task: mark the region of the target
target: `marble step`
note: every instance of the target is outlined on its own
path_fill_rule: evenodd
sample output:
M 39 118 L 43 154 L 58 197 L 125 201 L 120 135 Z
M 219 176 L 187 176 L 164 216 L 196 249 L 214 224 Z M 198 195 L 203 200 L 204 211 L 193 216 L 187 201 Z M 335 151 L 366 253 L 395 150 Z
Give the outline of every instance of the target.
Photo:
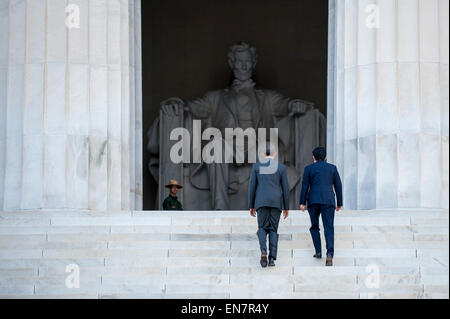
M 171 217 L 175 217 L 179 216 L 188 217 L 208 217 L 212 218 L 221 217 L 249 217 L 248 210 L 242 211 L 185 211 L 181 212 L 159 211 L 96 211 L 74 210 L 30 210 L 28 211 L 0 211 L 0 218 L 10 218 L 14 219 L 22 217 L 52 218 L 61 216 L 73 218 L 82 217 Z M 392 215 L 401 216 L 433 218 L 447 218 L 450 211 L 443 209 L 381 209 L 377 210 L 354 210 L 350 211 L 346 210 L 337 213 L 338 216 L 394 216 Z M 290 210 L 292 216 L 306 216 L 308 212 L 302 212 L 298 210 Z
M 140 249 L 133 248 L 119 249 L 44 249 L 22 250 L 0 250 L 0 259 L 35 259 L 48 258 L 53 259 L 57 258 L 62 259 L 77 258 L 174 258 L 223 257 L 221 258 L 248 257 L 259 257 L 260 253 L 256 246 L 252 249 L 200 249 L 187 246 L 178 249 L 158 248 L 151 247 Z M 390 248 L 340 248 L 336 253 L 335 257 L 360 258 L 407 258 L 422 257 L 424 258 L 432 256 L 443 257 L 448 257 L 448 251 L 444 248 L 440 249 Z M 280 258 L 298 258 L 311 257 L 312 249 L 306 248 L 283 249 L 282 244 L 279 251 Z
M 277 267 L 263 270 L 259 265 L 260 252 L 256 238 L 256 221 L 245 212 L 134 212 L 39 211 L 20 213 L 0 212 L 0 297 L 39 298 L 102 298 L 106 299 L 125 298 L 288 298 L 340 298 L 344 299 L 387 298 L 448 298 L 449 242 L 448 211 L 434 210 L 388 210 L 384 211 L 347 211 L 337 214 L 335 232 L 336 253 L 333 267 L 324 267 L 325 260 L 312 259 L 313 248 L 309 231 L 309 219 L 306 213 L 293 211 L 290 217 L 279 225 L 280 240 Z M 80 270 L 80 289 L 68 289 L 65 284 L 68 274 L 65 269 L 69 265 L 78 265 Z M 366 281 L 374 270 L 379 272 L 379 287 L 368 288 Z
M 186 275 L 241 275 L 245 276 L 256 275 L 279 275 L 283 276 L 294 275 L 346 275 L 363 276 L 370 272 L 370 268 L 363 266 L 349 266 L 321 267 L 324 265 L 318 263 L 315 265 L 291 265 L 287 266 L 282 263 L 278 263 L 278 267 L 269 269 L 265 269 L 248 266 L 229 265 L 219 266 L 214 265 L 210 266 L 206 265 L 188 266 L 168 264 L 166 265 L 156 265 L 150 263 L 146 265 L 99 266 L 99 265 L 89 266 L 91 265 L 80 266 L 80 271 L 84 274 L 96 276 L 109 275 L 113 274 L 120 275 L 138 274 L 144 276 L 168 276 L 181 274 Z M 58 264 L 44 263 L 42 265 L 28 266 L 28 268 L 4 268 L 0 269 L 0 278 L 31 278 L 55 276 L 66 276 L 66 266 L 62 263 Z M 405 266 L 378 266 L 379 274 L 402 274 L 415 275 L 421 273 L 422 276 L 436 276 L 445 275 L 448 270 L 448 266 L 441 266 L 437 265 L 429 266 L 424 266 L 420 265 L 404 267 Z M 437 285 L 429 283 L 428 285 L 432 286 Z
M 139 255 L 141 256 L 127 257 L 128 256 L 102 258 L 102 257 L 57 258 L 41 259 L 27 259 L 13 258 L 0 260 L 0 269 L 29 268 L 51 266 L 64 268 L 68 265 L 75 264 L 81 267 L 91 267 L 96 266 L 117 267 L 121 266 L 136 267 L 155 267 L 182 266 L 195 268 L 208 267 L 254 267 L 259 265 L 259 257 L 199 257 L 195 258 L 187 257 L 157 257 L 146 255 Z M 351 266 L 349 267 L 360 266 L 377 265 L 381 267 L 398 267 L 406 265 L 414 267 L 421 265 L 436 267 L 446 267 L 448 270 L 448 257 L 444 258 L 440 258 L 420 259 L 412 257 L 341 257 L 337 256 L 334 260 L 335 267 Z M 277 267 L 324 267 L 325 260 L 314 260 L 310 254 L 308 256 L 289 258 L 280 257 L 277 263 Z
M 309 266 L 305 265 L 301 266 L 280 266 L 268 269 L 257 268 L 248 266 L 234 266 L 230 265 L 226 266 L 174 266 L 170 264 L 163 266 L 149 265 L 141 266 L 86 266 L 80 267 L 80 273 L 97 276 L 116 274 L 117 275 L 127 275 L 158 276 L 185 275 L 241 275 L 245 276 L 256 275 L 278 275 L 282 276 L 297 275 L 358 275 L 362 276 L 367 274 L 369 268 L 361 266 L 343 266 L 327 267 Z M 31 278 L 57 276 L 67 276 L 66 267 L 53 265 L 46 265 L 36 267 L 9 269 L 0 269 L 0 278 Z M 396 266 L 383 266 L 379 268 L 380 274 L 417 274 L 421 272 L 423 274 L 445 274 L 446 267 L 430 267 L 426 268 L 417 266 L 410 266 L 406 267 Z
M 53 226 L 1 226 L 0 222 L 0 239 L 5 238 L 4 236 L 20 236 L 43 235 L 64 235 L 95 234 L 133 234 L 137 233 L 166 234 L 254 234 L 256 225 L 209 225 L 159 226 Z M 335 226 L 335 234 L 346 233 L 369 234 L 368 236 L 375 234 L 379 236 L 402 233 L 429 236 L 449 235 L 449 227 L 441 224 L 436 226 L 423 226 L 405 225 L 401 226 L 351 225 L 341 225 Z M 279 234 L 309 234 L 309 225 L 280 225 Z
M 111 216 L 101 217 L 65 217 L 43 218 L 38 216 L 30 217 L 4 218 L 0 219 L 0 227 L 29 226 L 39 227 L 58 226 L 74 227 L 85 226 L 168 226 L 173 225 L 177 226 L 202 225 L 256 225 L 256 220 L 247 216 L 237 217 L 208 217 L 204 216 L 188 217 L 181 215 L 176 217 L 162 216 L 132 217 Z M 404 225 L 413 226 L 435 226 L 446 225 L 448 221 L 447 217 L 436 218 L 401 216 L 362 216 L 355 218 L 351 216 L 337 215 L 335 221 L 335 226 L 343 226 L 347 225 L 360 226 L 378 225 L 383 226 L 400 226 Z M 308 226 L 310 221 L 308 216 L 305 215 L 301 216 L 293 216 L 281 222 L 281 225 L 300 225 Z
M 144 236 L 129 234 L 118 236 L 113 235 L 101 236 L 93 236 L 89 238 L 78 239 L 71 236 L 61 236 L 48 238 L 34 238 L 30 236 L 10 237 L 0 236 L 0 252 L 26 250 L 77 250 L 84 249 L 88 250 L 127 249 L 188 249 L 203 250 L 232 249 L 236 250 L 251 249 L 258 249 L 256 235 L 232 240 L 215 236 L 209 237 L 210 241 L 191 240 L 193 235 L 184 238 L 174 237 L 170 241 L 166 238 L 156 238 L 152 235 Z M 447 236 L 440 236 L 429 238 L 423 238 L 419 240 L 413 236 L 377 236 L 378 240 L 365 234 L 341 235 L 335 234 L 335 248 L 375 249 L 379 248 L 394 249 L 408 248 L 423 249 L 448 249 L 448 241 Z M 313 248 L 313 246 L 309 233 L 292 239 L 280 236 L 279 249 Z M 322 237 L 322 244 L 325 245 L 325 241 Z
M 182 241 L 190 242 L 195 241 L 237 241 L 253 241 L 256 236 L 256 226 L 253 231 L 246 233 L 198 233 L 194 232 L 184 233 L 154 233 L 150 232 L 92 233 L 87 236 L 82 235 L 86 233 L 72 233 L 68 234 L 64 233 L 36 234 L 0 234 L 0 245 L 4 247 L 9 243 L 14 244 L 20 243 L 47 242 L 81 241 L 85 242 L 112 241 Z M 335 240 L 356 240 L 405 241 L 448 241 L 448 234 L 432 233 L 417 233 L 409 232 L 387 233 L 379 233 L 355 232 L 335 232 Z M 311 240 L 310 234 L 305 232 L 298 233 L 292 233 L 285 230 L 280 230 L 280 241 Z M 323 233 L 320 237 L 324 238 Z
M 449 299 L 449 293 L 424 293 L 412 292 L 394 293 L 390 292 L 360 293 L 316 292 L 305 292 L 285 293 L 269 296 L 267 294 L 255 292 L 254 293 L 236 292 L 231 295 L 230 293 L 214 294 L 194 294 L 190 293 L 182 294 L 159 294 L 155 293 L 143 294 L 124 293 L 117 293 L 86 294 L 82 295 L 76 294 L 40 295 L 0 295 L 0 299 L 98 299 L 184 299 L 189 299 L 193 300 L 200 299 L 265 299 Z
M 18 295 L 11 294 L 7 295 L 2 295 L 0 292 L 0 299 L 25 300 L 24 299 L 28 300 L 29 299 L 43 300 L 52 299 L 50 300 L 59 299 L 77 300 L 94 299 L 98 299 L 99 297 L 98 293 L 93 292 L 95 293 L 77 294 L 68 294 L 66 295 L 62 294 L 58 294 L 40 295 L 32 294 L 26 295 L 28 294 Z

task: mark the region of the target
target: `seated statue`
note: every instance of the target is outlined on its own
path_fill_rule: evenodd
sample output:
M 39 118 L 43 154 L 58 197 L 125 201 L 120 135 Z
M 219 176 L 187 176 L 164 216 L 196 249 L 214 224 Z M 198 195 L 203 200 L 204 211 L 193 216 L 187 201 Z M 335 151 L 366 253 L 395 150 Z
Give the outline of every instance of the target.
M 252 165 L 247 160 L 242 163 L 183 163 L 175 165 L 163 157 L 168 150 L 170 132 L 169 127 L 176 127 L 177 122 L 192 133 L 192 120 L 201 120 L 202 130 L 211 127 L 219 129 L 224 137 L 226 128 L 240 128 L 244 130 L 252 127 L 256 132 L 261 128 L 278 128 L 278 160 L 286 165 L 291 193 L 291 207 L 297 207 L 296 198 L 299 192 L 299 183 L 304 167 L 312 162 L 311 151 L 315 146 L 325 146 L 326 119 L 311 103 L 303 100 L 287 98 L 275 91 L 258 88 L 252 78 L 253 71 L 257 63 L 256 49 L 242 42 L 233 46 L 228 56 L 228 62 L 235 78 L 230 87 L 220 90 L 207 92 L 204 97 L 191 101 L 185 101 L 180 98 L 171 98 L 161 103 L 161 116 L 157 118 L 148 132 L 149 142 L 147 148 L 150 154 L 149 170 L 159 185 L 159 192 L 163 192 L 165 183 L 171 179 L 180 179 L 185 185 L 181 199 L 185 210 L 218 210 L 247 209 L 247 187 Z M 244 144 L 244 154 L 248 153 L 248 145 Z M 162 199 L 167 194 L 159 194 L 158 199 Z M 181 176 L 169 176 L 175 174 Z M 158 201 L 157 206 L 161 205 Z

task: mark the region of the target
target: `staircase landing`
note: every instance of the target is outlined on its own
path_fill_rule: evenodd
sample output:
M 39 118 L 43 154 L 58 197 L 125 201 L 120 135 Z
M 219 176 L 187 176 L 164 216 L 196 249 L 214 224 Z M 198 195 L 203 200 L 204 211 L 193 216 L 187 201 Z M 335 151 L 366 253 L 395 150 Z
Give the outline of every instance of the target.
M 280 223 L 279 255 L 276 268 L 262 269 L 259 265 L 260 254 L 256 237 L 256 219 L 250 217 L 248 212 L 95 212 L 71 211 L 0 212 L 0 298 L 233 298 L 411 298 L 449 298 L 449 212 L 442 210 L 411 210 L 345 211 L 337 214 L 335 221 L 335 267 L 324 267 L 325 260 L 314 260 L 309 228 L 309 218 L 306 212 L 291 211 L 291 216 Z M 74 273 L 70 265 L 76 265 L 80 272 L 80 287 L 68 289 L 65 280 Z

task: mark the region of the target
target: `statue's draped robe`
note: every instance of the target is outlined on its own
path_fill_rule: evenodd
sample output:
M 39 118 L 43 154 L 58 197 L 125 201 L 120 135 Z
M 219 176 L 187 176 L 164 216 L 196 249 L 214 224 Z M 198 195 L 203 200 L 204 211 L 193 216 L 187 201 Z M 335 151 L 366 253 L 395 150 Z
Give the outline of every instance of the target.
M 187 102 L 191 120 L 201 120 L 203 130 L 212 127 L 220 130 L 224 140 L 226 128 L 240 128 L 244 130 L 252 126 L 257 134 L 259 128 L 267 128 L 267 139 L 269 139 L 269 128 L 278 128 L 278 134 L 279 160 L 287 166 L 289 183 L 291 190 L 298 184 L 301 174 L 296 168 L 293 160 L 295 145 L 295 136 L 294 138 L 291 117 L 288 106 L 291 100 L 274 91 L 254 88 L 254 84 L 251 80 L 243 83 L 235 80 L 232 86 L 226 89 L 207 92 L 204 97 Z M 251 164 L 201 164 L 188 164 L 190 183 L 197 189 L 210 191 L 212 198 L 213 209 L 228 209 L 228 194 L 239 191 L 239 186 L 247 181 L 250 176 Z M 159 128 L 159 119 L 157 119 L 149 131 L 149 142 L 148 147 L 151 157 L 149 168 L 153 176 L 158 180 Z M 186 123 L 187 128 L 190 123 Z

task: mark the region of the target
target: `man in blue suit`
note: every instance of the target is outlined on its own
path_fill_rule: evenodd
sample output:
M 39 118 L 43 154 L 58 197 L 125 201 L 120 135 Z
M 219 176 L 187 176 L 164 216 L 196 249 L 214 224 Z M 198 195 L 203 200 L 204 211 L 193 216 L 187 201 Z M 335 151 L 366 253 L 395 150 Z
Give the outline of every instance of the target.
M 273 145 L 268 142 L 265 153 L 263 155 L 263 161 L 253 165 L 249 183 L 248 198 L 250 213 L 252 217 L 258 217 L 258 230 L 257 234 L 259 241 L 261 252 L 261 257 L 260 264 L 264 269 L 268 265 L 271 267 L 275 266 L 275 261 L 277 258 L 277 252 L 279 235 L 277 234 L 282 208 L 285 220 L 289 214 L 289 187 L 285 165 L 276 161 L 275 158 L 277 153 Z M 267 236 L 269 236 L 269 260 L 267 260 Z
M 340 211 L 343 205 L 342 186 L 340 176 L 335 165 L 326 163 L 326 148 L 320 147 L 313 151 L 314 164 L 305 167 L 303 177 L 300 201 L 300 210 L 305 211 L 307 207 L 310 217 L 312 226 L 310 230 L 316 254 L 313 256 L 318 259 L 322 258 L 319 222 L 319 216 L 322 215 L 322 220 L 325 234 L 327 253 L 326 266 L 332 266 L 334 254 L 334 224 L 335 210 Z M 337 199 L 337 208 L 336 206 L 335 195 Z

